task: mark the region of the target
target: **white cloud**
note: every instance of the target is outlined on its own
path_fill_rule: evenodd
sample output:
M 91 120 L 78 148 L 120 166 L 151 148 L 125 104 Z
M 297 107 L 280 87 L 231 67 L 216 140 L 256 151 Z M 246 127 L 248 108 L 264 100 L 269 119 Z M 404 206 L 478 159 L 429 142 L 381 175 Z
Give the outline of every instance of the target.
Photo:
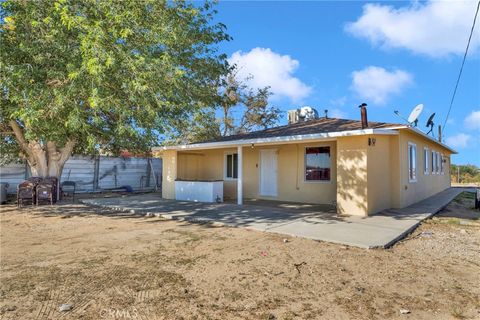
M 311 93 L 312 88 L 307 85 L 293 75 L 299 66 L 299 61 L 291 58 L 289 55 L 281 55 L 268 48 L 261 48 L 257 47 L 248 52 L 236 51 L 229 59 L 229 63 L 235 63 L 238 67 L 238 76 L 242 78 L 254 77 L 247 81 L 251 87 L 258 88 L 270 86 L 275 98 L 287 97 L 293 102 L 299 102 Z
M 446 144 L 452 147 L 457 148 L 463 148 L 467 147 L 468 142 L 470 141 L 472 137 L 470 135 L 462 133 L 460 133 L 453 136 L 448 137 L 446 140 Z
M 477 1 L 431 1 L 421 4 L 416 1 L 407 6 L 396 8 L 390 5 L 372 4 L 364 4 L 362 16 L 357 21 L 347 24 L 346 30 L 355 36 L 365 38 L 375 45 L 379 45 L 384 48 L 404 48 L 416 53 L 434 57 L 439 57 L 451 54 L 463 55 L 471 28 L 476 8 Z M 470 55 L 480 48 L 480 37 L 477 29 L 471 40 Z
M 361 70 L 352 72 L 352 84 L 351 88 L 358 96 L 367 100 L 370 100 L 377 104 L 383 104 L 393 95 L 400 93 L 405 87 L 413 82 L 413 76 L 406 71 L 400 70 L 389 71 L 383 68 L 374 66 L 369 66 Z
M 336 108 L 329 110 L 329 117 L 334 118 L 339 118 L 343 119 L 347 118 L 347 113 L 340 109 Z
M 470 129 L 475 129 L 480 130 L 480 110 L 476 111 L 472 111 L 464 120 L 465 126 Z

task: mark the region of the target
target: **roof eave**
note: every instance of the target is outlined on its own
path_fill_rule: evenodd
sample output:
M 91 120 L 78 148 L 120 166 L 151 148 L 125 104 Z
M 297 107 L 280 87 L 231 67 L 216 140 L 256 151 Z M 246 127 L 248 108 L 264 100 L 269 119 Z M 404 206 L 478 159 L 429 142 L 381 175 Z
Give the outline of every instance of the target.
M 376 134 L 377 135 L 398 135 L 398 131 L 390 129 L 366 129 L 324 133 L 297 135 L 266 138 L 244 139 L 229 141 L 225 141 L 202 143 L 182 145 L 157 147 L 152 148 L 152 151 L 177 150 L 213 149 L 234 147 L 253 144 L 258 145 L 281 143 L 291 143 L 316 140 L 327 140 L 329 139 L 347 136 L 366 135 Z
M 416 133 L 421 135 L 426 138 L 440 145 L 451 152 L 453 154 L 458 154 L 458 152 L 447 145 L 441 142 L 426 134 L 420 130 L 414 127 L 408 126 L 406 128 Z

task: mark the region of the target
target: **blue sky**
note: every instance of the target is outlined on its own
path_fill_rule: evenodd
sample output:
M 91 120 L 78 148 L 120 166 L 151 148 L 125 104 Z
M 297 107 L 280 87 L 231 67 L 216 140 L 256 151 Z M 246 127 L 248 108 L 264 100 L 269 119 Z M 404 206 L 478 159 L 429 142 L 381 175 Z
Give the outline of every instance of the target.
M 360 114 L 357 106 L 363 102 L 368 103 L 368 115 L 370 121 L 402 122 L 392 111 L 399 110 L 405 117 L 416 104 L 423 103 L 425 107 L 419 122 L 419 128 L 425 130 L 425 123 L 431 113 L 436 112 L 435 121 L 438 125 L 444 123 L 475 12 L 477 2 L 374 2 L 271 2 L 224 1 L 218 4 L 217 20 L 225 23 L 233 40 L 221 45 L 221 50 L 227 53 L 232 61 L 241 67 L 240 76 L 250 74 L 255 77 L 250 83 L 251 87 L 271 86 L 274 93 L 270 103 L 286 111 L 304 105 L 314 106 L 322 115 L 324 109 L 328 109 L 331 116 L 358 119 Z M 453 163 L 470 163 L 480 165 L 480 22 L 478 20 L 457 94 L 445 131 L 445 139 L 460 154 L 453 156 Z

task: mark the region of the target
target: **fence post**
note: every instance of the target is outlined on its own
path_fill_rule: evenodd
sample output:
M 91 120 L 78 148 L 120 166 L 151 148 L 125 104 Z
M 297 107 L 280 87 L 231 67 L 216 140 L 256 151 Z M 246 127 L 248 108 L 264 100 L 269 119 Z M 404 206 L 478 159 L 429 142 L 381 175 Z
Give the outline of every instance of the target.
M 478 188 L 476 189 L 475 198 L 475 209 L 479 209 L 480 211 L 480 188 Z
M 95 191 L 99 189 L 99 171 L 100 161 L 100 157 L 99 155 L 95 155 L 94 158 L 94 168 L 93 187 L 93 191 Z
M 151 164 L 151 158 L 148 157 L 147 160 L 146 178 L 145 188 L 146 187 L 150 187 L 151 173 L 152 175 Z

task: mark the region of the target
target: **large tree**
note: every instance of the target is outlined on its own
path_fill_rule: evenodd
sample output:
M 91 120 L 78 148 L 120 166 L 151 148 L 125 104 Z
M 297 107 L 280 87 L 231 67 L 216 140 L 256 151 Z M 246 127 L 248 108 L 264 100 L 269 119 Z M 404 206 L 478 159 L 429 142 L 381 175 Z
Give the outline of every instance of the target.
M 248 132 L 256 130 L 264 130 L 278 123 L 278 122 L 281 117 L 281 110 L 278 108 L 273 106 L 269 106 L 269 98 L 272 94 L 268 87 L 255 90 L 250 90 L 243 101 L 245 108 L 240 124 L 237 130 L 240 132 Z
M 219 89 L 220 101 L 219 108 L 223 116 L 220 118 L 222 135 L 225 136 L 237 133 L 237 127 L 235 121 L 235 117 L 231 114 L 235 107 L 242 106 L 246 98 L 246 92 L 248 89 L 246 82 L 249 79 L 241 79 L 238 75 L 238 70 L 236 66 L 231 66 L 228 75 L 222 80 L 222 85 Z
M 195 113 L 189 117 L 180 119 L 173 124 L 167 131 L 167 138 L 164 144 L 174 144 L 198 142 L 203 142 L 234 134 L 250 132 L 256 130 L 266 129 L 277 124 L 281 117 L 281 110 L 269 104 L 269 99 L 272 94 L 269 87 L 253 89 L 248 86 L 248 82 L 252 77 L 245 79 L 240 79 L 235 65 L 229 67 L 228 75 L 222 79 L 218 92 L 218 103 Z
M 226 56 L 218 52 L 217 43 L 230 39 L 223 24 L 214 22 L 215 11 L 209 2 L 203 4 L 178 1 L 144 0 L 136 1 L 63 0 L 51 1 L 6 0 L 2 3 L 0 32 L 1 60 L 1 106 L 0 117 L 2 134 L 1 145 L 2 156 L 20 153 L 28 162 L 35 176 L 60 176 L 65 162 L 73 151 L 83 153 L 106 152 L 117 153 L 124 148 L 132 152 L 144 152 L 160 142 L 164 129 L 181 119 L 188 118 L 206 106 L 216 105 L 219 99 L 217 90 L 220 80 L 227 72 Z
M 166 130 L 165 135 L 164 145 L 174 145 L 199 142 L 203 142 L 216 139 L 222 136 L 221 131 L 221 125 L 220 121 L 216 116 L 216 107 L 209 107 L 196 111 L 189 117 L 180 119 L 176 121 L 172 121 L 171 126 Z

